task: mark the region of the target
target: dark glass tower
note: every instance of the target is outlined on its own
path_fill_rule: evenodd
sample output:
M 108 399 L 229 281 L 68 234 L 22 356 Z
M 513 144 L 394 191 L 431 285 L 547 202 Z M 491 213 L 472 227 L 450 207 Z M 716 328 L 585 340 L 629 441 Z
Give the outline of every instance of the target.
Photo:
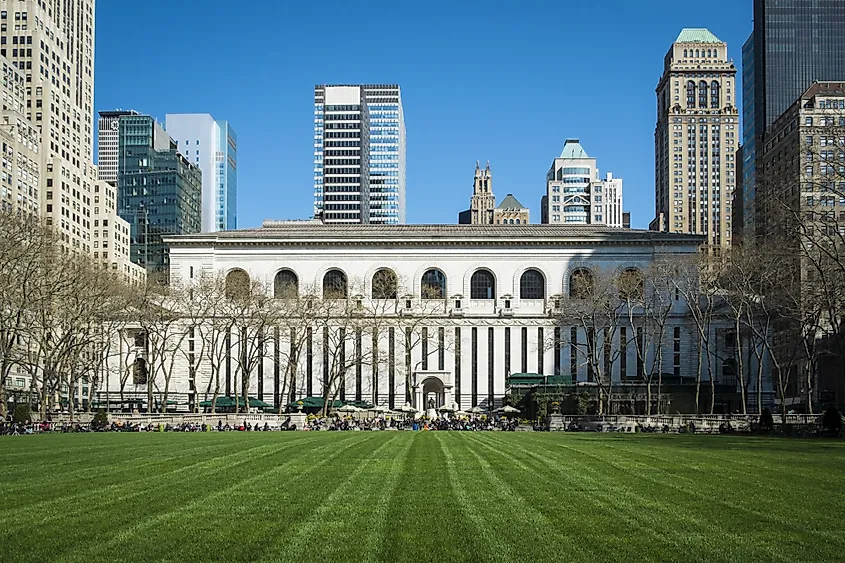
M 756 121 L 765 125 L 756 129 L 766 129 L 815 81 L 845 81 L 845 3 L 841 0 L 755 0 L 753 38 L 755 54 L 754 76 L 756 97 Z
M 141 265 L 151 274 L 166 276 L 169 268 L 169 247 L 161 240 L 166 236 L 197 233 L 201 231 L 202 172 L 178 152 L 176 145 L 160 125 L 150 116 L 130 115 L 119 117 L 118 186 L 118 214 L 130 224 L 130 253 L 132 262 Z
M 744 137 L 744 174 L 741 198 L 735 199 L 735 205 L 743 204 L 746 233 L 755 231 L 755 189 L 761 141 L 767 129 L 815 81 L 845 81 L 845 0 L 754 0 L 754 31 L 743 49 Z M 746 72 L 749 63 L 753 68 Z

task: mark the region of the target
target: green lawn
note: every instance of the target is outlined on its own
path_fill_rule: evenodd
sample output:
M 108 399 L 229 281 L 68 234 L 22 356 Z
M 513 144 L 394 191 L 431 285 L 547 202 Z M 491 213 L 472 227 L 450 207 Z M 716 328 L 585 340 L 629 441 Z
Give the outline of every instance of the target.
M 318 432 L 308 433 L 144 434 L 59 435 L 0 438 L 0 561 L 480 561 L 742 561 L 845 561 L 845 444 L 838 442 L 698 436 L 496 433 Z

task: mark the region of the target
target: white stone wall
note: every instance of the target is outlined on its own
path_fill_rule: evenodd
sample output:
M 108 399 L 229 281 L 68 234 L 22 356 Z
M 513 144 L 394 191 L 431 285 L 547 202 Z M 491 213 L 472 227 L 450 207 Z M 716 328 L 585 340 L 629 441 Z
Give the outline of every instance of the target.
M 501 404 L 508 373 L 570 374 L 571 348 L 567 342 L 561 346 L 557 371 L 553 341 L 555 326 L 553 296 L 568 295 L 568 277 L 576 267 L 597 270 L 646 269 L 654 258 L 665 253 L 697 253 L 697 244 L 666 241 L 662 244 L 643 242 L 642 233 L 624 231 L 613 235 L 613 242 L 573 241 L 571 237 L 544 239 L 542 230 L 493 240 L 443 237 L 417 243 L 397 244 L 396 237 L 356 236 L 354 231 L 306 225 L 279 229 L 279 238 L 273 237 L 274 229 L 258 229 L 253 240 L 246 231 L 236 235 L 199 235 L 174 238 L 171 247 L 171 278 L 174 283 L 191 284 L 204 275 L 222 275 L 239 268 L 271 288 L 274 275 L 283 268 L 297 274 L 301 293 L 314 291 L 320 295 L 323 274 L 336 267 L 348 275 L 350 298 L 361 293 L 365 307 L 369 306 L 373 274 L 380 268 L 392 268 L 400 281 L 398 312 L 405 308 L 406 293 L 417 315 L 393 314 L 379 326 L 378 361 L 374 368 L 371 351 L 373 336 L 371 327 L 363 329 L 360 385 L 354 365 L 347 373 L 342 392 L 346 400 L 358 398 L 397 408 L 405 403 L 407 370 L 404 329 L 411 325 L 418 335 L 426 327 L 429 338 L 427 367 L 417 335 L 411 350 L 410 374 L 413 382 L 429 374 L 451 381 L 450 396 L 462 408 Z M 257 368 L 250 376 L 250 395 L 271 403 L 287 404 L 290 398 L 323 394 L 323 328 L 312 326 L 310 371 L 306 345 L 295 367 L 296 382 L 291 389 L 288 373 L 289 329 L 280 328 L 278 346 L 269 330 L 260 379 Z M 697 340 L 683 300 L 677 300 L 664 340 L 664 373 L 674 373 L 674 327 L 680 327 L 679 373 L 694 379 L 697 366 Z M 191 390 L 185 353 L 178 358 L 169 391 L 183 401 L 192 394 L 197 402 L 204 400 L 211 374 L 207 359 L 201 364 Z M 447 300 L 420 301 L 420 284 L 424 271 L 436 267 L 447 276 Z M 546 276 L 545 300 L 520 300 L 520 275 L 534 267 Z M 470 277 L 479 267 L 490 270 L 496 278 L 495 300 L 471 300 Z M 223 365 L 221 395 L 240 387 L 240 376 L 233 358 L 228 373 Z M 589 372 L 583 350 L 576 351 L 576 380 L 587 381 Z M 626 358 L 628 378 L 637 374 L 636 345 L 628 344 Z M 317 241 L 308 234 L 330 232 L 339 235 L 335 245 Z M 613 382 L 622 382 L 621 361 L 617 356 L 611 367 Z M 443 327 L 445 339 L 442 365 L 438 352 L 439 329 Z M 345 353 L 349 359 L 355 356 L 354 335 L 350 334 Z M 716 354 L 713 374 L 720 381 L 722 359 Z M 727 320 L 715 320 L 713 328 L 713 342 L 718 328 L 729 327 Z M 700 379 L 708 381 L 707 358 L 703 359 Z M 572 326 L 562 326 L 562 339 L 567 340 Z M 510 332 L 509 365 L 504 341 Z M 389 347 L 391 328 L 393 335 L 392 370 Z M 578 328 L 579 343 L 586 340 L 585 330 Z M 614 352 L 620 345 L 618 329 L 613 342 Z M 747 373 L 754 373 L 757 367 L 747 364 Z M 455 330 L 460 329 L 460 342 L 455 340 Z M 419 320 L 422 310 L 427 311 L 424 322 Z M 492 365 L 489 360 L 492 334 Z

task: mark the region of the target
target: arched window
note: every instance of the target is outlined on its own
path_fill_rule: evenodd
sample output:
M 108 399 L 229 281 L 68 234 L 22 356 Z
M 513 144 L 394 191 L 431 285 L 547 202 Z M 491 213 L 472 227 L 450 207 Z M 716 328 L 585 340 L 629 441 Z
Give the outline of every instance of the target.
M 519 225 L 521 224 L 521 221 L 518 217 L 516 220 L 516 224 Z
M 329 271 L 324 275 L 323 282 L 323 296 L 327 299 L 346 299 L 348 296 L 347 277 L 342 271 L 335 269 Z
M 398 289 L 398 280 L 394 271 L 390 269 L 384 268 L 375 272 L 372 279 L 372 299 L 397 299 Z
M 446 299 L 446 277 L 444 273 L 436 269 L 430 269 L 423 274 L 421 282 L 421 299 Z
M 620 275 L 617 281 L 619 296 L 621 300 L 641 300 L 644 296 L 644 279 L 642 273 L 638 270 L 634 268 L 628 268 Z
M 293 271 L 285 269 L 278 271 L 274 278 L 274 298 L 281 299 L 294 299 L 298 297 L 298 277 Z
M 248 296 L 250 292 L 250 281 L 249 276 L 244 270 L 238 269 L 234 269 L 227 274 L 225 281 L 225 294 L 228 299 L 244 298 Z
M 708 89 L 707 84 L 704 80 L 699 83 L 699 89 L 698 93 L 699 99 L 699 108 L 707 108 L 708 101 L 707 97 Z
M 492 272 L 485 270 L 477 270 L 472 276 L 470 282 L 470 298 L 474 300 L 487 300 L 495 298 L 495 280 Z
M 528 269 L 522 275 L 520 281 L 520 299 L 531 300 L 541 300 L 545 298 L 545 279 L 541 272 L 535 269 Z
M 697 48 L 695 51 L 695 58 L 699 58 L 700 56 L 699 51 Z
M 586 269 L 581 268 L 574 271 L 569 278 L 569 293 L 570 297 L 578 299 L 585 299 L 593 295 L 594 289 L 594 278 L 592 272 Z
M 695 108 L 695 83 L 692 81 L 688 81 L 687 86 L 687 108 Z
M 683 52 L 684 59 L 685 58 L 689 57 L 688 56 L 688 50 L 685 49 Z
M 710 97 L 711 95 L 711 109 L 718 109 L 720 106 L 720 85 L 716 80 L 711 83 Z
M 709 59 L 711 56 L 711 51 L 709 48 L 707 51 L 707 55 L 706 55 Z

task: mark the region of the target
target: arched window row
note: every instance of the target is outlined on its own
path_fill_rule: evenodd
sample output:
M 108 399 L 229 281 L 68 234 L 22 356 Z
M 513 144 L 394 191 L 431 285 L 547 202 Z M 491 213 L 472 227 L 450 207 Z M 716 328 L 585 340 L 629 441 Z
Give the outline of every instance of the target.
M 545 300 L 547 296 L 547 282 L 545 274 L 537 268 L 529 268 L 522 273 L 519 280 L 518 294 L 520 300 Z M 379 268 L 371 277 L 371 298 L 376 299 L 393 300 L 399 298 L 399 280 L 395 271 L 389 268 Z M 496 275 L 489 269 L 481 268 L 474 271 L 470 279 L 470 300 L 492 300 L 498 298 Z M 424 272 L 420 281 L 420 298 L 424 300 L 440 300 L 448 298 L 446 274 L 441 269 L 431 268 Z M 345 299 L 349 297 L 348 277 L 341 269 L 333 268 L 325 273 L 322 280 L 322 295 L 328 299 Z M 620 299 L 642 299 L 644 291 L 644 278 L 641 272 L 634 268 L 628 268 L 618 276 L 617 282 Z M 587 298 L 593 295 L 595 282 L 593 271 L 582 267 L 573 271 L 567 278 L 568 295 L 573 298 Z M 285 268 L 275 274 L 273 284 L 273 297 L 279 299 L 295 299 L 300 295 L 299 278 L 293 270 Z M 250 276 L 243 269 L 233 269 L 225 276 L 225 296 L 233 299 L 248 296 L 251 290 Z
M 719 53 L 718 49 L 710 49 L 704 50 L 694 49 L 684 49 L 683 54 L 684 58 L 719 58 Z

